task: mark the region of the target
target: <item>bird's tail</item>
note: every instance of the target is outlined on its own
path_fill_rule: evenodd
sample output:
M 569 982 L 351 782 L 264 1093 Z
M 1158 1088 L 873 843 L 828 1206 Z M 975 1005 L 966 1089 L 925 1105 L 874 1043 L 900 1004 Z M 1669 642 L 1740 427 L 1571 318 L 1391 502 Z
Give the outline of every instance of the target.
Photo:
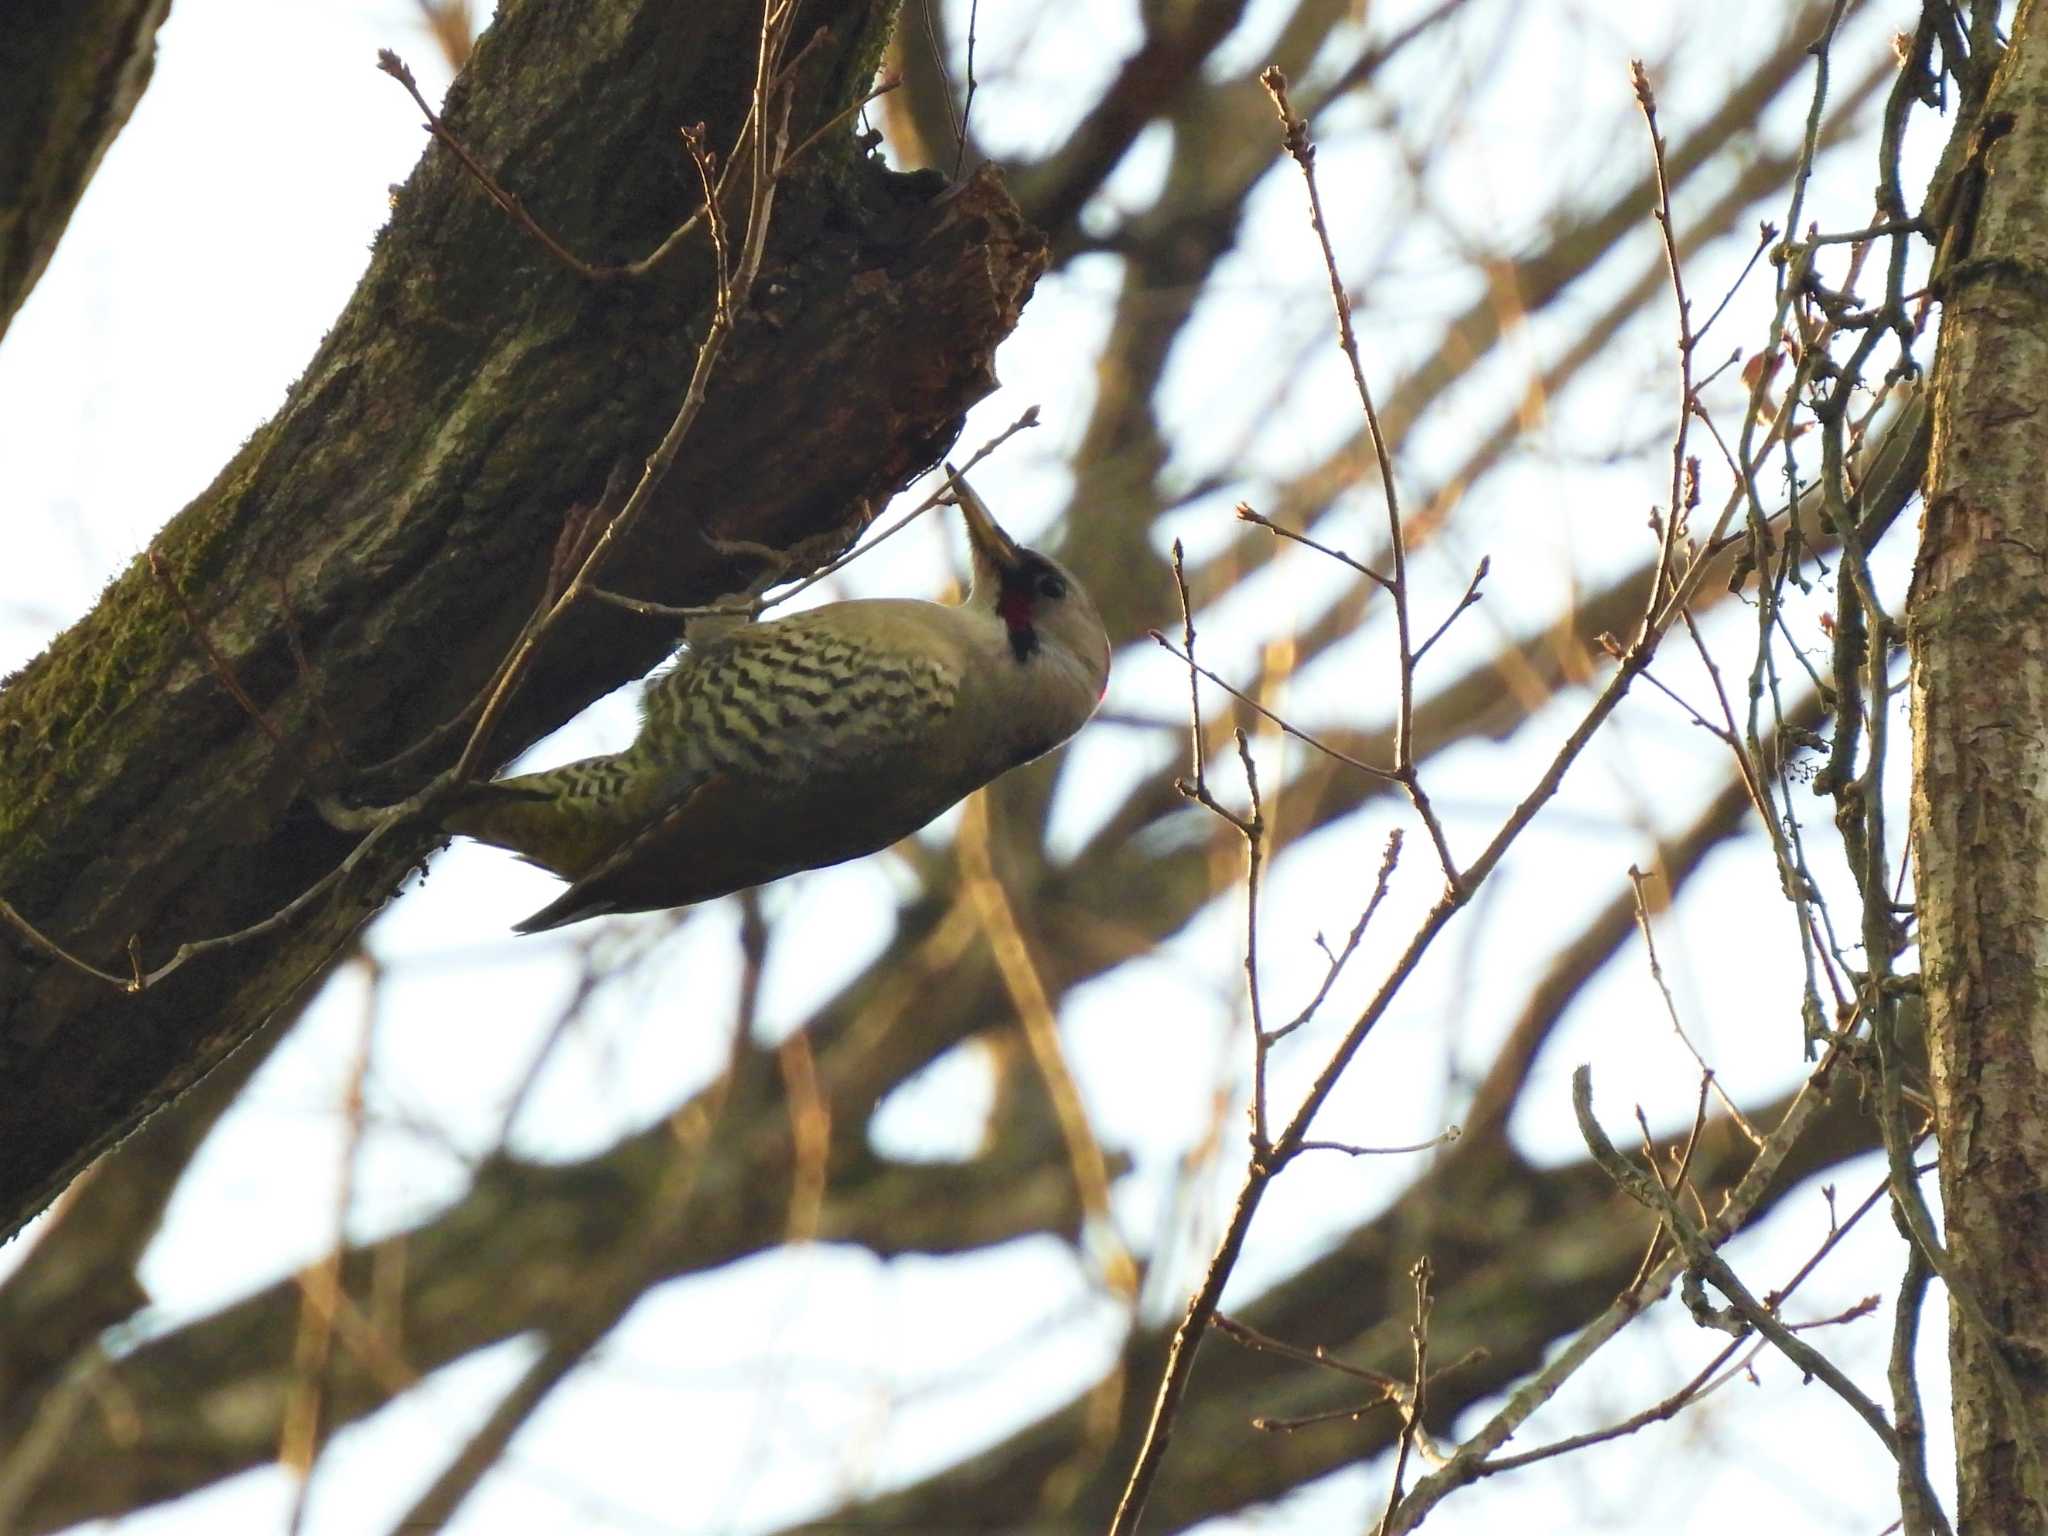
M 616 798 L 592 793 L 592 760 L 542 772 L 465 786 L 441 816 L 443 828 L 509 850 L 565 879 L 578 879 L 617 846 L 623 832 Z

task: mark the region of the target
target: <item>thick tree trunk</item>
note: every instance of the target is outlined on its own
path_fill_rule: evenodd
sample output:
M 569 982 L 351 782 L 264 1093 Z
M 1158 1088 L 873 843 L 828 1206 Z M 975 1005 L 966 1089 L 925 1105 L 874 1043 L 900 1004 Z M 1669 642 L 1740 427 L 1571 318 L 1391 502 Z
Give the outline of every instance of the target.
M 2048 17 L 2038 0 L 2026 0 L 1984 112 L 1988 156 L 1962 177 L 1960 197 L 1975 200 L 1974 235 L 1939 278 L 1945 308 L 1934 380 L 1933 432 L 1923 537 L 1908 612 L 1915 746 L 1912 816 L 1924 977 L 1950 1266 L 1963 1295 L 1951 1307 L 1951 1353 L 1961 1532 L 2048 1531 L 2048 1491 L 2039 1474 L 2048 1435 L 2048 772 L 2048 313 Z M 1997 1338 L 1967 1318 L 1974 1302 Z M 1967 209 L 1951 238 L 1969 237 Z
M 380 800 L 401 797 L 450 760 L 458 739 L 381 778 L 362 773 L 464 709 L 534 605 L 567 512 L 653 449 L 680 405 L 712 294 L 707 243 L 696 235 L 650 280 L 597 284 L 573 275 L 491 203 L 445 147 L 433 146 L 402 190 L 361 285 L 281 410 L 74 626 L 0 692 L 0 897 L 73 954 L 112 972 L 160 966 L 185 942 L 239 930 L 273 913 L 334 867 L 352 845 L 309 809 L 309 788 Z M 990 362 L 1045 262 L 1045 248 L 991 175 L 948 191 L 938 177 L 889 175 L 835 127 L 783 183 L 754 313 L 743 317 L 676 468 L 606 577 L 618 590 L 685 604 L 738 588 L 762 566 L 715 550 L 723 538 L 829 555 L 954 439 L 962 411 L 994 385 Z M 751 87 L 758 0 L 570 0 L 506 7 L 449 95 L 449 125 L 566 244 L 597 263 L 643 256 L 698 205 L 698 188 L 677 129 L 701 122 L 721 156 L 732 151 Z M 148 991 L 124 995 L 0 931 L 0 1236 L 14 1231 L 91 1158 L 204 1073 L 309 981 L 434 844 L 424 833 L 388 840 L 339 894 L 262 939 L 207 953 Z M 556 633 L 493 746 L 503 757 L 658 660 L 675 636 L 662 624 L 593 603 Z M 884 0 L 812 0 L 797 23 L 790 144 L 800 144 L 866 90 L 895 7 Z

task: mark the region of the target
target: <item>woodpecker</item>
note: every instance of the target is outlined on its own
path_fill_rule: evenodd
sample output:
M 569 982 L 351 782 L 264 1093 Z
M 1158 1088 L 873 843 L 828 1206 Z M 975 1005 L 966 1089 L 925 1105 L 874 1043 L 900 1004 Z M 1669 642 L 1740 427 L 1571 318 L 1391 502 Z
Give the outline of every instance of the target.
M 556 899 L 515 927 L 530 934 L 602 914 L 684 906 L 870 853 L 908 836 L 976 789 L 1069 740 L 1094 712 L 1106 688 L 1111 651 L 1103 623 L 1085 590 L 1059 562 L 1016 544 L 957 476 L 953 490 L 966 524 L 972 559 L 971 591 L 961 605 L 894 599 L 846 600 L 770 622 L 743 624 L 689 643 L 676 666 L 647 685 L 638 736 L 626 750 L 480 785 L 443 818 L 447 829 L 512 851 L 572 882 Z

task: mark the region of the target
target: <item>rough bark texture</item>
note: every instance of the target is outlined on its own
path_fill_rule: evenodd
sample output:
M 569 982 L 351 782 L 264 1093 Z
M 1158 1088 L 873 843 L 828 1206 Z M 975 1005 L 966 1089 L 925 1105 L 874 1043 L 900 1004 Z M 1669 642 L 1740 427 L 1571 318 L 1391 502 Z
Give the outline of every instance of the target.
M 362 284 L 280 412 L 169 526 L 82 619 L 0 692 L 0 895 L 73 953 L 117 971 L 133 938 L 144 969 L 163 963 L 181 942 L 238 930 L 271 914 L 334 866 L 351 845 L 309 810 L 311 784 L 375 800 L 402 797 L 454 748 L 375 779 L 358 771 L 413 743 L 470 701 L 534 603 L 567 511 L 653 447 L 680 403 L 710 299 L 708 251 L 697 239 L 648 282 L 592 285 L 552 261 L 437 145 L 401 190 Z M 716 554 L 715 537 L 830 551 L 951 443 L 962 411 L 993 386 L 990 358 L 1042 270 L 1046 250 L 991 175 L 946 193 L 937 178 L 891 176 L 833 133 L 784 183 L 754 313 L 742 321 L 679 463 L 606 580 L 623 591 L 685 604 L 738 588 L 760 566 Z M 751 0 L 678 7 L 635 0 L 508 6 L 449 95 L 448 122 L 552 230 L 595 262 L 641 256 L 696 206 L 695 176 L 677 141 L 678 125 L 705 122 L 712 145 L 729 150 L 745 110 L 759 9 Z M 433 845 L 426 834 L 382 849 L 351 888 L 275 936 L 210 954 L 134 997 L 53 963 L 8 932 L 0 945 L 0 1232 L 13 1232 L 91 1158 L 215 1064 L 318 971 Z M 497 741 L 504 756 L 658 660 L 674 636 L 661 624 L 593 604 L 557 632 Z M 791 52 L 803 49 L 790 131 L 795 144 L 864 91 L 893 9 L 881 0 L 818 0 L 805 8 Z M 260 724 L 229 692 L 210 645 L 264 715 Z
M 2035 1482 L 2018 1448 L 2048 1435 L 2048 484 L 2041 469 L 2048 452 L 2048 45 L 2041 5 L 2029 0 L 2013 22 L 2011 47 L 1987 104 L 1987 123 L 2009 117 L 2006 135 L 1992 146 L 1970 248 L 1946 274 L 1924 530 L 1908 613 L 1915 743 L 1913 835 L 1947 1239 L 1958 1279 L 1974 1293 L 2003 1341 L 1988 1340 L 1952 1307 L 1950 1338 L 1959 1483 L 1958 1531 L 2048 1530 L 2048 1490 Z M 2024 1415 L 2016 1419 L 1993 1376 L 2000 1353 L 2017 1381 Z
M 39 278 L 107 147 L 127 122 L 153 74 L 157 31 L 168 14 L 170 0 L 80 0 L 72 3 L 19 7 L 0 31 L 0 195 L 0 337 Z

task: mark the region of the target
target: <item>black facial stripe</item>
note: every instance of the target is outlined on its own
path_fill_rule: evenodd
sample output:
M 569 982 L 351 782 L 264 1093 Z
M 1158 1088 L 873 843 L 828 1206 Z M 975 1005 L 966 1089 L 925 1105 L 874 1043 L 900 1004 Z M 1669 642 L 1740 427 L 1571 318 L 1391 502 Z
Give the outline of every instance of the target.
M 1017 564 L 1003 575 L 1005 589 L 1012 587 L 1032 588 L 1040 576 L 1047 573 L 1057 574 L 1057 569 L 1050 560 L 1034 551 L 1019 548 Z
M 1049 560 L 1033 551 L 1020 548 L 1015 565 L 1003 571 L 998 610 L 1008 626 L 1008 636 L 1014 658 L 1021 664 L 1030 660 L 1040 650 L 1040 641 L 1033 622 L 1041 598 L 1040 583 L 1048 576 L 1061 580 L 1058 570 Z

